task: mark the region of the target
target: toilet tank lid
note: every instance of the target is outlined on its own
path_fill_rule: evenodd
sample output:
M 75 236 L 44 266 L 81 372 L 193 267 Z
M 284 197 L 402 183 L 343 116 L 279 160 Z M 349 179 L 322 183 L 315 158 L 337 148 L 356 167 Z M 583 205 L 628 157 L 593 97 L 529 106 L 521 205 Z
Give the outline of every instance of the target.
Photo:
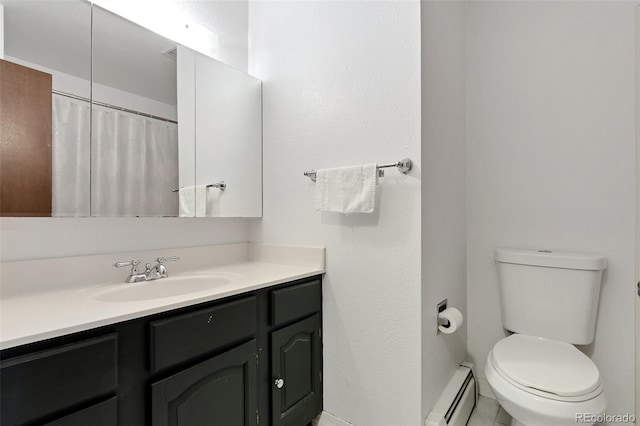
M 495 259 L 497 262 L 557 268 L 588 270 L 604 270 L 607 266 L 607 258 L 601 255 L 581 253 L 563 252 L 548 250 L 516 249 L 504 248 L 497 248 L 495 251 Z

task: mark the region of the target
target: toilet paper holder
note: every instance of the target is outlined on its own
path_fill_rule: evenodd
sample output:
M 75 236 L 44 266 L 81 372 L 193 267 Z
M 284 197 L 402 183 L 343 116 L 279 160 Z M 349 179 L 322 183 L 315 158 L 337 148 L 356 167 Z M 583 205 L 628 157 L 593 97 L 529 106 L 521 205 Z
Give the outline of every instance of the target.
M 441 333 L 448 334 L 453 334 L 461 327 L 464 321 L 462 313 L 454 307 L 448 307 L 447 300 L 445 299 L 437 305 L 438 312 L 437 316 L 438 320 L 437 334 Z
M 443 333 L 440 331 L 439 326 L 449 327 L 450 326 L 450 322 L 446 319 L 444 319 L 440 318 L 438 314 L 439 314 L 444 311 L 447 307 L 448 303 L 448 298 L 443 300 L 437 304 L 436 323 L 436 330 L 437 334 Z

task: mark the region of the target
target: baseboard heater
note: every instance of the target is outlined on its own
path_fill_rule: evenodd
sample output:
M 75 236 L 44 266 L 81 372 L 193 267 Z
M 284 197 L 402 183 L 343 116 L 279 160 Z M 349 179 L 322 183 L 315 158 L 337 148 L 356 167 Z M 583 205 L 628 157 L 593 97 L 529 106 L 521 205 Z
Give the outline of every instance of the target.
M 435 405 L 425 420 L 425 426 L 464 426 L 466 425 L 477 402 L 478 396 L 478 385 L 473 373 L 473 365 L 469 363 L 463 363 L 456 371 L 454 375 Z

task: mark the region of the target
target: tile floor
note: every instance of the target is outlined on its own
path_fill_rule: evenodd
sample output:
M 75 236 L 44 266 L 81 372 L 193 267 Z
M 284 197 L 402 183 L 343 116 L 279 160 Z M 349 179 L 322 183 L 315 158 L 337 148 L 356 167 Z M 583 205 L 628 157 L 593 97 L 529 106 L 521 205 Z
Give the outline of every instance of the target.
M 486 397 L 480 396 L 478 402 L 468 423 L 467 426 L 499 426 L 510 425 L 511 421 L 511 417 L 499 404 L 496 400 Z

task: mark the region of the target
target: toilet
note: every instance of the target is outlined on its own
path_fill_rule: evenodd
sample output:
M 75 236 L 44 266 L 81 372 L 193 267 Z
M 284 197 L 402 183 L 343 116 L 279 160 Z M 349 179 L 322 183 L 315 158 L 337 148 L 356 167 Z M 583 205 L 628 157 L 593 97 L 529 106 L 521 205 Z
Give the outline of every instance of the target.
M 593 340 L 603 270 L 608 266 L 604 256 L 543 250 L 495 249 L 495 255 L 503 327 L 513 333 L 497 342 L 490 353 L 485 366 L 485 376 L 499 403 L 513 418 L 511 426 L 546 426 L 593 425 L 588 419 L 604 413 L 607 404 L 597 365 L 573 345 L 589 345 Z

